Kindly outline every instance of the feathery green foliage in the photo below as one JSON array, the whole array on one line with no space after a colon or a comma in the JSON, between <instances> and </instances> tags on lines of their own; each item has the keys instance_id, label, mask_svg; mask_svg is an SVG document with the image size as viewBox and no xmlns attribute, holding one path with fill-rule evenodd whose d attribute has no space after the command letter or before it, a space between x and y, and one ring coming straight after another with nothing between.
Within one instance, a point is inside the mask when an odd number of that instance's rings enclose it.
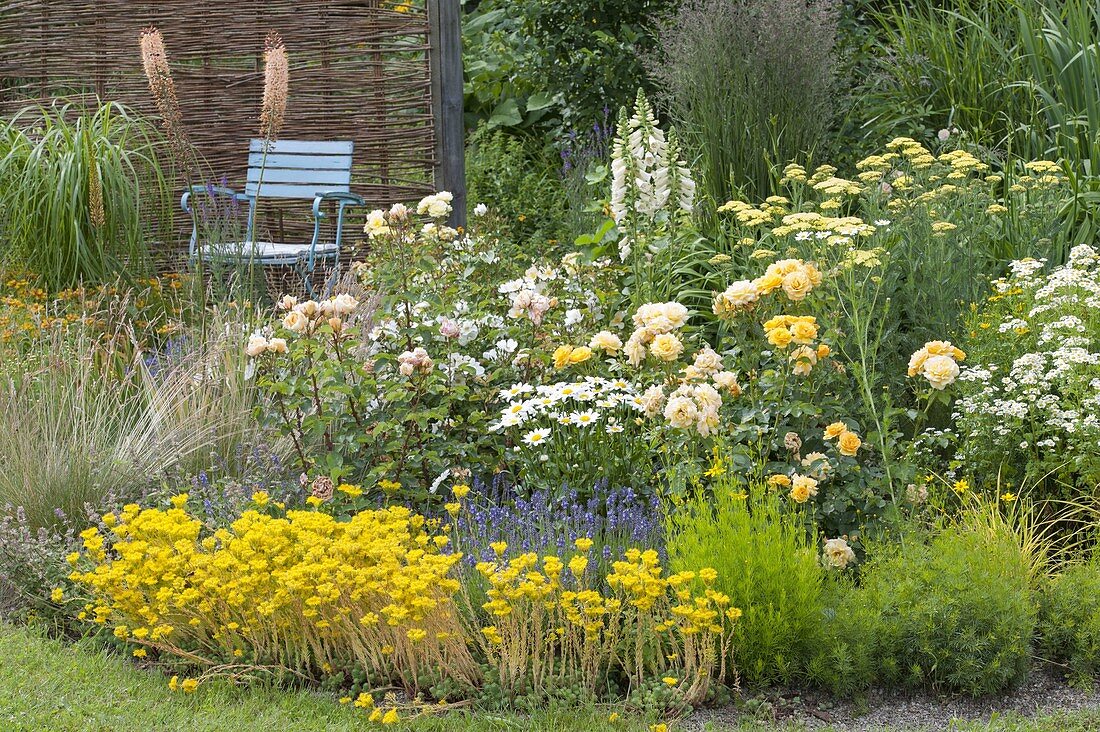
<instances>
[{"instance_id":1,"label":"feathery green foliage","mask_svg":"<svg viewBox=\"0 0 1100 732\"><path fill-rule=\"evenodd\" d=\"M719 572L714 588L730 596L732 604L745 612L737 626L733 652L734 663L744 681L755 687L794 681L803 675L805 664L819 642L824 610L822 591L826 573L819 563L817 552L798 517L783 513L777 495L757 485L746 496L737 485L726 485L707 495L698 494L668 514L669 554L673 571L710 566Z\"/></svg>"}]
</instances>

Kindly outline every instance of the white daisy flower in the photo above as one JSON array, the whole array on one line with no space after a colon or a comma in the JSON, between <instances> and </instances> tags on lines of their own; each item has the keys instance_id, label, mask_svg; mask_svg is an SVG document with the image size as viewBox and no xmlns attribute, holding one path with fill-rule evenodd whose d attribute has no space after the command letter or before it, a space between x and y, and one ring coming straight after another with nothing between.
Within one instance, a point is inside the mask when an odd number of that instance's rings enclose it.
<instances>
[{"instance_id":1,"label":"white daisy flower","mask_svg":"<svg viewBox=\"0 0 1100 732\"><path fill-rule=\"evenodd\" d=\"M600 417L599 413L593 410L588 410L583 412L575 412L569 416L575 425L584 427L596 423Z\"/></svg>"},{"instance_id":2,"label":"white daisy flower","mask_svg":"<svg viewBox=\"0 0 1100 732\"><path fill-rule=\"evenodd\" d=\"M529 403L524 401L512 401L504 411L504 414L521 415L525 413L529 410Z\"/></svg>"},{"instance_id":3,"label":"white daisy flower","mask_svg":"<svg viewBox=\"0 0 1100 732\"><path fill-rule=\"evenodd\" d=\"M529 432L523 437L523 442L528 445L535 446L544 443L552 431L548 428L541 428Z\"/></svg>"}]
</instances>

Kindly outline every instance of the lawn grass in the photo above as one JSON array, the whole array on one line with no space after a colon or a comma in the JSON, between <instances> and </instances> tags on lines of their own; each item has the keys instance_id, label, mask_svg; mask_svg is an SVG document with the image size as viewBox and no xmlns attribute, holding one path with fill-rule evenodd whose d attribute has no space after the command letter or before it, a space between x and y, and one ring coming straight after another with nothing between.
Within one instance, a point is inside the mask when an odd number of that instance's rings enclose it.
<instances>
[{"instance_id":1,"label":"lawn grass","mask_svg":"<svg viewBox=\"0 0 1100 732\"><path fill-rule=\"evenodd\" d=\"M0 624L0 731L15 732L93 731L98 732L280 732L284 730L337 732L374 728L363 711L340 705L330 697L307 692L289 692L257 688L238 689L222 683L207 684L191 695L170 692L162 675L138 669L123 659L112 657L86 643L73 645L41 637L31 630ZM609 724L606 710L569 710L542 713L529 717L487 713L455 713L400 723L387 729L415 732L613 732L647 732L649 724L639 719L624 719ZM988 723L962 724L955 728L961 732L1100 732L1100 711L1059 714L1032 720L1015 717L998 718ZM706 732L765 732L776 727L746 723L737 727L705 725Z\"/></svg>"}]
</instances>

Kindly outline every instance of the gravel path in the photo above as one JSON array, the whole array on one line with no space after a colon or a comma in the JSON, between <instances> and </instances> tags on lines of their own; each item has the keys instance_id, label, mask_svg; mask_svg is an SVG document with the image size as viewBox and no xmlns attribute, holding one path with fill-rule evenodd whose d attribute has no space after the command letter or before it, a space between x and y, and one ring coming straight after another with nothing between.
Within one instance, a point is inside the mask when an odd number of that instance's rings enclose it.
<instances>
[{"instance_id":1,"label":"gravel path","mask_svg":"<svg viewBox=\"0 0 1100 732\"><path fill-rule=\"evenodd\" d=\"M858 706L848 702L838 702L826 696L778 694L766 697L772 710L761 710L763 718L812 730L826 728L840 732L864 732L944 730L949 728L952 721L987 721L993 713L1003 714L1010 712L1025 716L1041 713L1095 709L1100 720L1100 691L1074 688L1048 672L1035 670L1027 682L1005 697L986 698L918 696L876 691L869 694ZM733 726L748 713L743 709L728 707L698 710L685 721L682 730L702 731L707 721Z\"/></svg>"}]
</instances>

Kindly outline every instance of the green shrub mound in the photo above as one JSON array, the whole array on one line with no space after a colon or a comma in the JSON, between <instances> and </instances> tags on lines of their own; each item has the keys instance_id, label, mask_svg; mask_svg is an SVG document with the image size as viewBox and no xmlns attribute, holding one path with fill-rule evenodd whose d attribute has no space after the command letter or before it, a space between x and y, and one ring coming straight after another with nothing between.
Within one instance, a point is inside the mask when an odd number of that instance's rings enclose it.
<instances>
[{"instance_id":1,"label":"green shrub mound","mask_svg":"<svg viewBox=\"0 0 1100 732\"><path fill-rule=\"evenodd\" d=\"M1100 559L1094 559L1091 563L1072 567L1055 579L1043 597L1039 622L1040 654L1044 659L1064 665L1071 675L1084 679L1100 676Z\"/></svg>"},{"instance_id":2,"label":"green shrub mound","mask_svg":"<svg viewBox=\"0 0 1100 732\"><path fill-rule=\"evenodd\" d=\"M980 696L1005 691L1025 677L1029 667L1031 645L1038 613L1029 588L1029 565L1017 539L1007 530L953 527L939 531L928 543L912 542L865 568L861 587L844 596L827 630L829 639L811 664L811 676L838 694L847 694L875 683Z\"/></svg>"},{"instance_id":3,"label":"green shrub mound","mask_svg":"<svg viewBox=\"0 0 1100 732\"><path fill-rule=\"evenodd\" d=\"M732 605L743 609L744 614L738 622L732 655L742 681L753 687L792 683L804 678L807 660L812 657L822 638L824 568L819 564L817 552L798 517L781 511L777 495L757 488L750 497L736 490L718 489L711 495L694 497L670 513L669 554L673 570L709 565L718 571L715 589L730 596Z\"/></svg>"}]
</instances>

